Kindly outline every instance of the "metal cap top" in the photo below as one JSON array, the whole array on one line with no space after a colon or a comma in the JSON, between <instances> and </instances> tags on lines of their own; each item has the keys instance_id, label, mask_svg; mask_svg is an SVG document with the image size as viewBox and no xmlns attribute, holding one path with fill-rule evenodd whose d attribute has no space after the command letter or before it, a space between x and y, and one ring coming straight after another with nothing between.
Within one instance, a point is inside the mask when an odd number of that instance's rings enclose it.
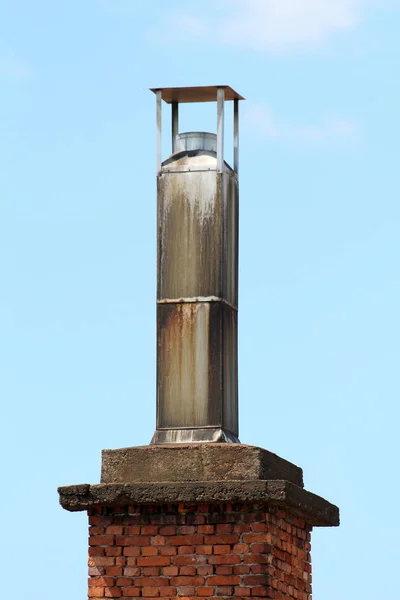
<instances>
[{"instance_id":1,"label":"metal cap top","mask_svg":"<svg viewBox=\"0 0 400 600\"><path fill-rule=\"evenodd\" d=\"M164 101L169 104L176 102L180 103L203 102L217 102L217 92L219 88L223 88L225 92L225 101L238 100L243 100L245 99L229 86L223 85L219 86L206 86L184 87L156 88L151 88L151 91L155 93L161 90L161 96Z\"/></svg>"}]
</instances>

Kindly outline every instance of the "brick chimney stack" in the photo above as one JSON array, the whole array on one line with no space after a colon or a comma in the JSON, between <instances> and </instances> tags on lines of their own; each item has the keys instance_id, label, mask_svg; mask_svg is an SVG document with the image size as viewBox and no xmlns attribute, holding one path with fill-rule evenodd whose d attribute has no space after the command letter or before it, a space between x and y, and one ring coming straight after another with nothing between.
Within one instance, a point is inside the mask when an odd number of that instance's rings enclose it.
<instances>
[{"instance_id":1,"label":"brick chimney stack","mask_svg":"<svg viewBox=\"0 0 400 600\"><path fill-rule=\"evenodd\" d=\"M310 536L313 526L338 526L339 508L304 489L302 469L266 450L238 442L237 351L238 176L238 107L242 97L226 85L198 88L165 88L153 90L157 97L158 262L157 319L157 427L151 445L102 451L101 483L59 487L60 504L69 511L87 511L89 518L89 598L149 598L256 598L311 600ZM178 103L217 101L217 135L199 132L178 133ZM224 101L234 101L234 169L223 160ZM172 105L172 156L161 162L161 101Z\"/></svg>"}]
</instances>

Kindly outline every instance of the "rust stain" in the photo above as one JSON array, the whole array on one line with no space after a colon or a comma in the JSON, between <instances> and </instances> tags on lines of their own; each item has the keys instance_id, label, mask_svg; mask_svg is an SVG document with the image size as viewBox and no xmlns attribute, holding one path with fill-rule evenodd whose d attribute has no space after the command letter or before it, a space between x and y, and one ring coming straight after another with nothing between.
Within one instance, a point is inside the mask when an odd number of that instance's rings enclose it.
<instances>
[{"instance_id":1,"label":"rust stain","mask_svg":"<svg viewBox=\"0 0 400 600\"><path fill-rule=\"evenodd\" d=\"M209 388L209 324L210 308L208 303L167 305L168 314L163 322L159 322L160 328L159 334L160 352L159 359L162 365L162 412L168 419L172 418L175 425L184 426L207 424L208 414Z\"/></svg>"}]
</instances>

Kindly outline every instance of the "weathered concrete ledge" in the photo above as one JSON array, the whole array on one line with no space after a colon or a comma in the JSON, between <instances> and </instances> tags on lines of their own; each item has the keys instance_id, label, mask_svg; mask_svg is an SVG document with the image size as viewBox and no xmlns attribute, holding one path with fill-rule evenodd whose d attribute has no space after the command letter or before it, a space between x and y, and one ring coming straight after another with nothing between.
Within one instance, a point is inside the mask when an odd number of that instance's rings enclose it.
<instances>
[{"instance_id":1,"label":"weathered concrete ledge","mask_svg":"<svg viewBox=\"0 0 400 600\"><path fill-rule=\"evenodd\" d=\"M322 498L284 480L254 480L252 481L195 482L131 483L103 484L91 485L87 484L66 486L58 489L60 497L60 503L63 508L70 511L81 511L96 506L105 506L145 504L167 504L186 503L190 504L211 503L244 503L253 502L274 505L285 506L304 518L311 526L339 526L339 509Z\"/></svg>"},{"instance_id":2,"label":"weathered concrete ledge","mask_svg":"<svg viewBox=\"0 0 400 600\"><path fill-rule=\"evenodd\" d=\"M303 488L303 473L301 468L264 449L244 444L210 443L190 443L192 444L155 445L107 450L102 451L101 483L175 482L216 481L214 482L257 480L285 480Z\"/></svg>"}]
</instances>

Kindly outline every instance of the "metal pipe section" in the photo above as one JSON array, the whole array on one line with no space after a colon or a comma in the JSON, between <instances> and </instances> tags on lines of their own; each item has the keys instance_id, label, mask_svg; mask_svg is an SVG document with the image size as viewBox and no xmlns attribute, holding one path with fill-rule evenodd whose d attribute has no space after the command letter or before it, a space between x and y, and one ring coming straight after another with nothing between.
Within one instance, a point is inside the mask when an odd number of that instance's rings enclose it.
<instances>
[{"instance_id":1,"label":"metal pipe section","mask_svg":"<svg viewBox=\"0 0 400 600\"><path fill-rule=\"evenodd\" d=\"M217 101L217 135L197 131L178 134L178 102L172 97L172 119L171 126L173 154L161 163L161 95L157 92L157 425L151 444L163 444L205 442L238 442L238 376L237 353L238 283L238 217L239 207L238 176L238 107L236 102L234 108L234 170L224 160L224 115L225 87L217 87L214 97ZM185 90L180 92L183 99L191 96Z\"/></svg>"},{"instance_id":2,"label":"metal pipe section","mask_svg":"<svg viewBox=\"0 0 400 600\"><path fill-rule=\"evenodd\" d=\"M185 133L178 134L175 141L175 152L195 150L207 150L216 153L217 147L217 137L215 134L204 132L183 132Z\"/></svg>"}]
</instances>

